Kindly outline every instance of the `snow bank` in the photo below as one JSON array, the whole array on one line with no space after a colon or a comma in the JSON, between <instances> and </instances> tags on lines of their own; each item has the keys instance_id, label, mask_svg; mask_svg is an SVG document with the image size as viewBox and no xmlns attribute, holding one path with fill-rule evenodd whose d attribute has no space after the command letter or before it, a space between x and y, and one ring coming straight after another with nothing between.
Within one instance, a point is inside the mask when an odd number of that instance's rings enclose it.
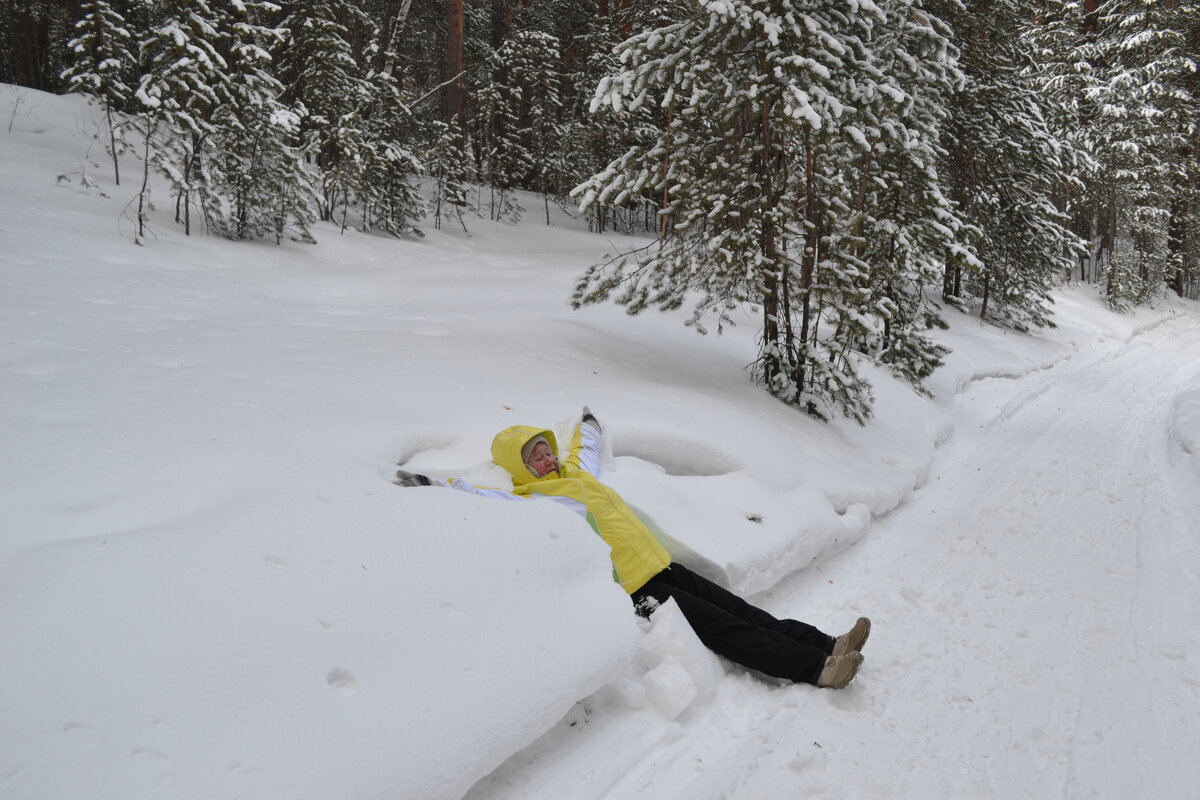
<instances>
[{"instance_id":1,"label":"snow bank","mask_svg":"<svg viewBox=\"0 0 1200 800\"><path fill-rule=\"evenodd\" d=\"M601 690L577 704L542 737L514 755L471 789L464 800L535 795L545 797L599 796L614 789L614 782L631 766L645 759L656 747L669 746L680 737L683 724L707 712L727 673L723 662L699 641L673 599L656 609L649 620L641 622L646 632L639 642L634 659ZM603 753L599 760L588 754Z\"/></svg>"},{"instance_id":2,"label":"snow bank","mask_svg":"<svg viewBox=\"0 0 1200 800\"><path fill-rule=\"evenodd\" d=\"M564 535L575 519L555 506L527 509L429 490L366 493L348 480L319 486L303 483L273 496L134 531L114 532L36 548L11 558L0 569L0 626L7 655L0 666L4 696L2 773L7 797L94 797L454 797L624 667L638 635L623 592L607 578L607 554L598 541Z\"/></svg>"}]
</instances>

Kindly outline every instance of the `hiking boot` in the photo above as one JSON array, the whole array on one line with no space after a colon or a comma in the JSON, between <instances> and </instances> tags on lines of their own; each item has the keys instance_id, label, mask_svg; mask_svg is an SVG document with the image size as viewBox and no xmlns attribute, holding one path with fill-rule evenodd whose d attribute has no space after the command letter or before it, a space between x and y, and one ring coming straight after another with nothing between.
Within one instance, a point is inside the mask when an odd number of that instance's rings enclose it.
<instances>
[{"instance_id":1,"label":"hiking boot","mask_svg":"<svg viewBox=\"0 0 1200 800\"><path fill-rule=\"evenodd\" d=\"M860 617L850 631L836 638L831 655L838 656L857 651L861 651L869 635L871 626L870 620L864 617Z\"/></svg>"},{"instance_id":2,"label":"hiking boot","mask_svg":"<svg viewBox=\"0 0 1200 800\"><path fill-rule=\"evenodd\" d=\"M864 659L860 652L855 651L842 655L830 656L827 660L817 682L817 687L840 689L847 685L855 676Z\"/></svg>"}]
</instances>

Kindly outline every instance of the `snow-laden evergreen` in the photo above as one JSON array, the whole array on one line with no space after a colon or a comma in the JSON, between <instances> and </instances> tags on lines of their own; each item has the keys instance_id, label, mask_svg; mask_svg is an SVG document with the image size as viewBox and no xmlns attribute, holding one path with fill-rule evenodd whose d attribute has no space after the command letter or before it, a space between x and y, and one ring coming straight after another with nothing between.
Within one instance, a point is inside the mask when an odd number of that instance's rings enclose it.
<instances>
[{"instance_id":1,"label":"snow-laden evergreen","mask_svg":"<svg viewBox=\"0 0 1200 800\"><path fill-rule=\"evenodd\" d=\"M424 167L433 184L432 197L429 204L432 211L434 228L441 228L444 223L442 217L453 214L465 230L466 225L461 212L469 203L467 195L468 187L463 177L467 158L459 144L459 137L452 135L449 124L436 119L423 127L425 161Z\"/></svg>"},{"instance_id":2,"label":"snow-laden evergreen","mask_svg":"<svg viewBox=\"0 0 1200 800\"><path fill-rule=\"evenodd\" d=\"M416 222L424 214L425 204L418 183L418 177L423 168L421 160L413 149L419 130L399 85L393 76L384 71L367 73L368 82L371 90L370 101L360 112L364 127L365 136L355 194L361 207L363 230L381 229L395 235L422 234Z\"/></svg>"},{"instance_id":3,"label":"snow-laden evergreen","mask_svg":"<svg viewBox=\"0 0 1200 800\"><path fill-rule=\"evenodd\" d=\"M1200 15L1195 4L1139 0L1107 0L1090 7L1074 0L1047 2L1043 24L1031 30L1039 48L1036 75L1053 103L1049 117L1064 137L1080 143L1092 161L1082 161L1076 174L1084 181L1085 190L1068 192L1076 231L1089 239L1090 252L1082 270L1086 276L1104 283L1109 302L1116 308L1145 302L1160 295L1167 281L1182 295L1196 280L1195 211L1197 132L1200 128Z\"/></svg>"},{"instance_id":4,"label":"snow-laden evergreen","mask_svg":"<svg viewBox=\"0 0 1200 800\"><path fill-rule=\"evenodd\" d=\"M123 17L107 0L91 0L81 6L82 17L75 25L76 37L67 44L74 56L74 64L61 75L70 90L85 93L97 99L105 109L105 123L108 134L108 150L113 160L114 182L120 186L119 156L123 148L123 138L119 124L120 116L114 113L133 95L133 89L129 82L135 73L137 59L134 53L135 43Z\"/></svg>"},{"instance_id":5,"label":"snow-laden evergreen","mask_svg":"<svg viewBox=\"0 0 1200 800\"><path fill-rule=\"evenodd\" d=\"M153 166L169 178L176 221L183 224L185 233L193 233L193 206L198 206L203 215L219 215L220 199L213 181L209 156L213 153L213 118L218 108L229 96L228 64L220 52L221 23L208 0L172 0L167 4L168 16L139 43L144 72L135 95L143 107L142 133L147 142L146 167Z\"/></svg>"},{"instance_id":6,"label":"snow-laden evergreen","mask_svg":"<svg viewBox=\"0 0 1200 800\"><path fill-rule=\"evenodd\" d=\"M1069 171L1082 160L1069 139L1062 138L1048 123L1044 111L1047 104L1030 74L1034 66L1028 9L1023 3L1000 0L993 2L969 2L952 13L948 20L956 34L964 82L950 98L944 140L949 151L947 177L961 215L972 227L971 241L979 262L974 268L948 267L943 291L945 298L975 303L981 316L992 315L1016 325L1044 325L1050 321L1049 292L1073 271L1078 259L1086 255L1086 243L1069 229L1070 216L1056 205L1057 194L1065 188L1083 186Z\"/></svg>"},{"instance_id":7,"label":"snow-laden evergreen","mask_svg":"<svg viewBox=\"0 0 1200 800\"><path fill-rule=\"evenodd\" d=\"M1200 286L1200 13L1193 2L1045 0L1034 13L1019 4L947 0L724 0L621 1L541 0L512 4L466 0L448 10L436 4L355 0L309 3L107 0L69 11L50 2L0 8L0 36L15 46L0 75L51 63L69 50L46 40L69 13L82 16L71 47L80 61L59 80L98 98L111 112L109 143L117 169L122 125L139 144L141 180L127 212L143 242L152 205L173 206L183 230L230 237L309 240L314 217L349 228L409 237L453 214L465 230L472 205L495 219L517 219L522 191L538 192L547 225L575 186L592 230L656 234L586 272L575 286L575 304L615 298L630 310L691 304L695 329L724 328L747 308L759 316L760 350L751 371L775 395L827 420L840 412L864 421L873 409L869 364L882 365L919 388L946 355L930 336L948 304L1016 328L1048 323L1050 287L1070 276L1103 284L1115 307L1155 301L1167 285L1183 296ZM170 192L151 197L150 168L169 176ZM136 65L125 37L141 47Z\"/></svg>"},{"instance_id":8,"label":"snow-laden evergreen","mask_svg":"<svg viewBox=\"0 0 1200 800\"><path fill-rule=\"evenodd\" d=\"M571 91L563 126L561 159L566 170L564 187L570 190L599 174L632 144L652 142L662 124L662 109L649 104L605 114L591 113L594 90L603 79L620 69L617 47L624 39L623 30L657 27L663 21L658 6L632 2L611 8L608 16L593 16L572 43L574 68L563 81ZM597 201L586 209L592 230L601 233L613 226L625 225L626 230L655 230L652 213L658 206L648 192L630 198L624 209Z\"/></svg>"},{"instance_id":9,"label":"snow-laden evergreen","mask_svg":"<svg viewBox=\"0 0 1200 800\"><path fill-rule=\"evenodd\" d=\"M342 225L350 207L365 144L360 112L370 101L371 88L347 39L347 23L365 24L366 20L355 4L339 0L334 2L296 4L280 25L290 34L276 58L287 102L303 107L306 113L301 121L305 149L312 154L320 172L321 186L320 219L333 222L340 209Z\"/></svg>"},{"instance_id":10,"label":"snow-laden evergreen","mask_svg":"<svg viewBox=\"0 0 1200 800\"><path fill-rule=\"evenodd\" d=\"M675 22L634 36L619 47L623 70L602 80L593 105L610 114L651 104L664 110L665 122L650 145L637 144L577 190L585 208L597 202L621 205L647 192L660 201L661 235L656 246L624 254L590 269L576 287L577 306L613 296L633 314L651 306L668 309L693 302L692 324L703 332L705 317L715 316L719 330L741 304L756 304L763 315L757 372L772 393L821 417L837 410L862 421L871 413L871 388L858 369L861 357L873 357L919 382L937 363L938 351L922 337L931 319L921 310L922 288L939 260L966 256L961 225L938 180L937 102L954 84L953 56L930 12L915 4L858 4L855 14L845 14L837 4L800 5L784 0L718 3L679 2L664 10Z\"/></svg>"},{"instance_id":11,"label":"snow-laden evergreen","mask_svg":"<svg viewBox=\"0 0 1200 800\"><path fill-rule=\"evenodd\" d=\"M303 106L291 107L282 100L285 86L270 73L271 58L269 50L286 40L286 31L260 24L259 20L274 10L272 3L244 0L227 11L229 92L213 115L213 185L220 197L221 209L211 212L220 234L237 239L271 237L278 243L286 234L309 240L316 207L312 174L306 169L300 134Z\"/></svg>"},{"instance_id":12,"label":"snow-laden evergreen","mask_svg":"<svg viewBox=\"0 0 1200 800\"><path fill-rule=\"evenodd\" d=\"M1169 241L1174 192L1183 185L1186 174L1181 155L1190 143L1186 123L1200 123L1200 110L1181 92L1185 79L1200 69L1199 53L1189 52L1189 27L1178 23L1197 14L1194 5L1154 0L1107 0L1099 6L1099 26L1095 55L1101 67L1101 81L1088 94L1106 124L1096 130L1096 148L1116 190L1112 203L1116 232L1107 292L1115 307L1142 300L1159 293L1162 286L1180 268L1179 254Z\"/></svg>"}]
</instances>

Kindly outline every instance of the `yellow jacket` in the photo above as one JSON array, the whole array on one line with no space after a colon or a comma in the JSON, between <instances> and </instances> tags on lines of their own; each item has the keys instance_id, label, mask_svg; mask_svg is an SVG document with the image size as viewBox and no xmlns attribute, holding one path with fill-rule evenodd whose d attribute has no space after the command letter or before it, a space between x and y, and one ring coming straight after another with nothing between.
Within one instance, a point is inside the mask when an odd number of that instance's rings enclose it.
<instances>
[{"instance_id":1,"label":"yellow jacket","mask_svg":"<svg viewBox=\"0 0 1200 800\"><path fill-rule=\"evenodd\" d=\"M505 429L494 438L491 449L493 461L513 475L513 492L476 488L459 479L449 482L452 487L482 495L524 498L543 496L570 507L581 514L610 547L615 579L630 595L672 563L669 554L614 490L600 482L600 429L590 420L576 426L567 458L559 464L559 474L551 473L538 479L525 465L521 453L523 446L536 435L544 436L553 451L558 452L555 436L551 431L529 426L516 426Z\"/></svg>"}]
</instances>

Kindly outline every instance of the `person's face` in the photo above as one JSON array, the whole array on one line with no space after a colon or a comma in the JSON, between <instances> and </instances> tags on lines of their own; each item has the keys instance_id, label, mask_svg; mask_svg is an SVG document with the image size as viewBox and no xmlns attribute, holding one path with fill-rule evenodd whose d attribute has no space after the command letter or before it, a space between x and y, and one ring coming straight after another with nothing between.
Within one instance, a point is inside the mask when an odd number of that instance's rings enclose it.
<instances>
[{"instance_id":1,"label":"person's face","mask_svg":"<svg viewBox=\"0 0 1200 800\"><path fill-rule=\"evenodd\" d=\"M552 472L556 472L558 468L558 462L546 442L538 442L531 451L527 464L539 478Z\"/></svg>"}]
</instances>

